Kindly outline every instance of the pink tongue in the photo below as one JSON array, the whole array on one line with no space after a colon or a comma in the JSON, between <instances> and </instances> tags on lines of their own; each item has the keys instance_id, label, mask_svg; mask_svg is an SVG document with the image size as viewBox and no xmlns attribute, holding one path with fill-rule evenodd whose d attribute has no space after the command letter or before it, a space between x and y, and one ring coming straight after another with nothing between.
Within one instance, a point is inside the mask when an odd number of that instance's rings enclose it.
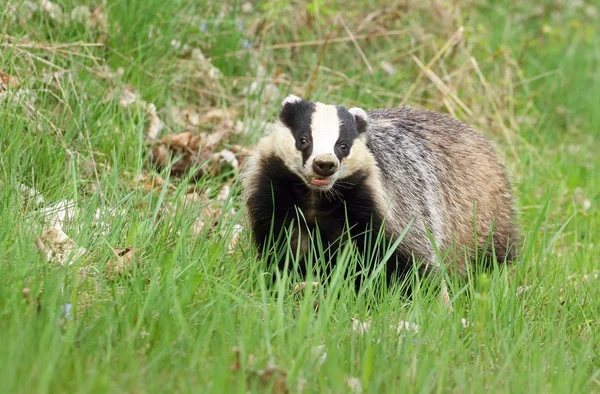
<instances>
[{"instance_id":1,"label":"pink tongue","mask_svg":"<svg viewBox=\"0 0 600 394\"><path fill-rule=\"evenodd\" d=\"M311 181L311 184L319 186L325 186L329 184L329 181L326 179L313 178Z\"/></svg>"}]
</instances>

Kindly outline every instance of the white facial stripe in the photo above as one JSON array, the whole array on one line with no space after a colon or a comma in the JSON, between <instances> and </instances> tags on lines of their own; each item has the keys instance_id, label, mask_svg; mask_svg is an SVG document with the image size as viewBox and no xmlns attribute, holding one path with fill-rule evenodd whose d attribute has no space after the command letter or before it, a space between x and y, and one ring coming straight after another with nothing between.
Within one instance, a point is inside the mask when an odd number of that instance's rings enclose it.
<instances>
[{"instance_id":1,"label":"white facial stripe","mask_svg":"<svg viewBox=\"0 0 600 394\"><path fill-rule=\"evenodd\" d=\"M310 161L315 157L321 154L331 153L334 154L334 147L339 137L340 129L340 121L337 112L337 107L330 105L325 105L320 103L316 103L315 111L312 116L311 127L312 139L313 143Z\"/></svg>"}]
</instances>

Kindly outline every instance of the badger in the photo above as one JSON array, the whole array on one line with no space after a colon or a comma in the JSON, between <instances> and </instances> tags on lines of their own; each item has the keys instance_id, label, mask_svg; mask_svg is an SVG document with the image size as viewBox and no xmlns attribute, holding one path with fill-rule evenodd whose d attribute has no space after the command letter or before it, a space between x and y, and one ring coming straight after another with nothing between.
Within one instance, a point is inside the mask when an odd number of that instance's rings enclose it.
<instances>
[{"instance_id":1,"label":"badger","mask_svg":"<svg viewBox=\"0 0 600 394\"><path fill-rule=\"evenodd\" d=\"M482 134L449 115L407 107L366 111L362 109L312 102L290 94L283 102L277 120L269 125L266 135L260 139L241 172L242 194L253 240L260 256L276 255L272 245L278 234L287 233L288 243L281 243L300 256L298 268L306 275L305 259L314 241L319 241L328 252L328 267L334 267L338 250L349 241L361 255L374 252L370 270L381 258L387 280L403 278L419 261L418 272L438 272L442 269L464 276L471 264L486 260L486 264L512 262L516 257L514 244L517 237L511 187L505 168L491 144ZM285 265L284 254L280 254L276 263L282 270ZM386 245L392 251L383 253L378 245Z\"/></svg>"}]
</instances>

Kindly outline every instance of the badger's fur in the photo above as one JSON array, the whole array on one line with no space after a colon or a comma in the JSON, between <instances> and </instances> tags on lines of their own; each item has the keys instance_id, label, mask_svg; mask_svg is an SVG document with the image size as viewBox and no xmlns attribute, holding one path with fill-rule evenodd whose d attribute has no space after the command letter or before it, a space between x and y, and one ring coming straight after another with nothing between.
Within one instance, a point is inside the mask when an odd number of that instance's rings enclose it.
<instances>
[{"instance_id":1,"label":"badger's fur","mask_svg":"<svg viewBox=\"0 0 600 394\"><path fill-rule=\"evenodd\" d=\"M291 228L291 246L305 254L308 250L308 243L319 233L324 246L331 246L332 258L347 232L360 252L369 250L382 230L388 245L392 244L411 222L409 229L387 264L388 279L395 273L403 274L413 266L413 259L424 262L425 271L436 270L444 263L452 271L463 275L475 255L493 257L499 262L513 260L516 235L511 187L501 163L492 147L481 134L457 120L442 114L404 107L366 112L361 109L310 102L290 95L284 100L278 120L261 140L247 162L242 174L243 195L254 241L260 252L264 254L267 241L278 236L282 230ZM437 257L431 238L435 241L441 260Z\"/></svg>"}]
</instances>

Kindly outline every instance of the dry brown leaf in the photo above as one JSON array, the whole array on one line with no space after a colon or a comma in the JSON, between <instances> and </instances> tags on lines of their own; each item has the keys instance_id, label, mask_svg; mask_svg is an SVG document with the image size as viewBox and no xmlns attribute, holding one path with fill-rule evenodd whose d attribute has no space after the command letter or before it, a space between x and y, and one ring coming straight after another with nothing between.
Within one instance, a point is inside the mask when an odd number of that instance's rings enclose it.
<instances>
[{"instance_id":1,"label":"dry brown leaf","mask_svg":"<svg viewBox=\"0 0 600 394\"><path fill-rule=\"evenodd\" d=\"M41 254L47 262L58 264L62 266L70 265L78 258L83 256L88 251L85 249L76 245L74 241L67 236L60 228L51 228L44 231L41 237L36 240L36 244Z\"/></svg>"},{"instance_id":2,"label":"dry brown leaf","mask_svg":"<svg viewBox=\"0 0 600 394\"><path fill-rule=\"evenodd\" d=\"M197 127L200 123L200 116L195 109L190 107L181 109L175 106L170 108L170 114L172 122L178 125L188 127Z\"/></svg>"},{"instance_id":3,"label":"dry brown leaf","mask_svg":"<svg viewBox=\"0 0 600 394\"><path fill-rule=\"evenodd\" d=\"M172 134L162 137L159 143L154 145L151 156L151 161L161 169L167 167L173 158L176 158L171 167L171 175L180 176L187 173L195 166L199 166L203 165L194 176L207 175L215 176L230 167L235 169L239 168L239 163L234 152L227 150L223 150L215 153L213 149L221 140L225 134L217 132L209 134L205 133L198 134L190 132L182 132L184 133Z\"/></svg>"},{"instance_id":4,"label":"dry brown leaf","mask_svg":"<svg viewBox=\"0 0 600 394\"><path fill-rule=\"evenodd\" d=\"M132 268L134 263L134 258L139 265L139 259L134 257L134 251L132 247L128 247L126 248L117 248L114 250L115 258L108 261L106 265L106 276L111 279L124 274Z\"/></svg>"},{"instance_id":5,"label":"dry brown leaf","mask_svg":"<svg viewBox=\"0 0 600 394\"><path fill-rule=\"evenodd\" d=\"M170 134L165 136L161 138L161 142L170 148L178 148L184 150L198 150L201 144L202 140L202 136L195 134L191 132L185 132L177 134Z\"/></svg>"},{"instance_id":6,"label":"dry brown leaf","mask_svg":"<svg viewBox=\"0 0 600 394\"><path fill-rule=\"evenodd\" d=\"M15 77L1 71L0 72L0 92L4 91L9 88L14 89L15 89L20 87L20 81Z\"/></svg>"},{"instance_id":7,"label":"dry brown leaf","mask_svg":"<svg viewBox=\"0 0 600 394\"><path fill-rule=\"evenodd\" d=\"M233 120L237 115L236 111L229 109L214 108L209 110L201 116L199 120L199 124L211 124L215 125L222 124L232 127L233 125Z\"/></svg>"}]
</instances>

